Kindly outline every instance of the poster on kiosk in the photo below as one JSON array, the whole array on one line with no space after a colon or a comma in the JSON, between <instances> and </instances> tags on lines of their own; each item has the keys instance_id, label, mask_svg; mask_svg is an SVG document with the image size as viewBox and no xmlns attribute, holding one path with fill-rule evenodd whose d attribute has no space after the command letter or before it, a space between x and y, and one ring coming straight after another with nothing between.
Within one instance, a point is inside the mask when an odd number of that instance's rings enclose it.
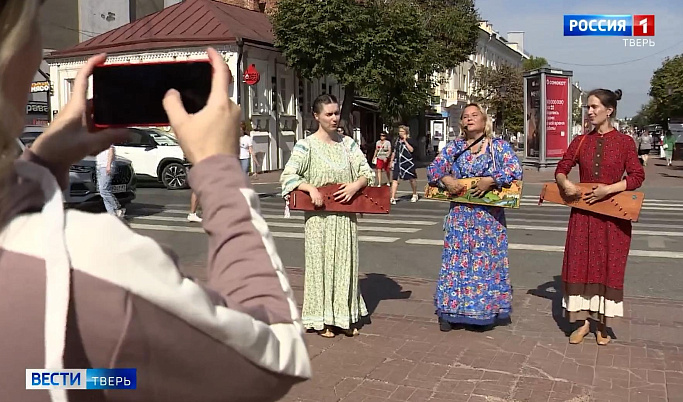
<instances>
[{"instance_id":1,"label":"poster on kiosk","mask_svg":"<svg viewBox=\"0 0 683 402\"><path fill-rule=\"evenodd\" d=\"M571 79L572 75L571 71L542 68L524 73L525 146L524 165L538 168L539 170L554 169L557 164L564 154L571 140L571 129L572 125L571 116Z\"/></svg>"}]
</instances>

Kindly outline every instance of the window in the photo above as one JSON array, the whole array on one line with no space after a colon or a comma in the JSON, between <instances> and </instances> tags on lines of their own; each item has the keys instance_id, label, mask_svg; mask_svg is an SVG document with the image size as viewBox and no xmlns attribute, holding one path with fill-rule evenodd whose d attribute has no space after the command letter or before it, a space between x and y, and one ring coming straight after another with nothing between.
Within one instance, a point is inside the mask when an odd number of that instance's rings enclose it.
<instances>
[{"instance_id":1,"label":"window","mask_svg":"<svg viewBox=\"0 0 683 402\"><path fill-rule=\"evenodd\" d=\"M285 114L289 114L290 98L288 95L289 92L287 86L287 78L281 78L280 81L279 93L280 113Z\"/></svg>"},{"instance_id":2,"label":"window","mask_svg":"<svg viewBox=\"0 0 683 402\"><path fill-rule=\"evenodd\" d=\"M65 79L64 82L64 88L63 86L64 92L63 96L64 100L64 104L68 103L71 97L75 80L74 78L69 78L71 79Z\"/></svg>"}]
</instances>

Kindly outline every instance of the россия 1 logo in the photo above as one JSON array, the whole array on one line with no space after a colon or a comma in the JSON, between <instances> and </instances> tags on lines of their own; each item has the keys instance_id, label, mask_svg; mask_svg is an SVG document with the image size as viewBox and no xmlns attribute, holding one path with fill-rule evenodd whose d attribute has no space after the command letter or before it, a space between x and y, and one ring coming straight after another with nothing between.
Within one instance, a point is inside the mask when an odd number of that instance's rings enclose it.
<instances>
[{"instance_id":1,"label":"\u0440\u043e\u0441\u0441\u0438\u044f 1 logo","mask_svg":"<svg viewBox=\"0 0 683 402\"><path fill-rule=\"evenodd\" d=\"M634 37L653 37L655 33L654 15L564 15L564 36L611 36ZM624 46L634 47L655 46L654 40L646 38L628 39L624 39Z\"/></svg>"}]
</instances>

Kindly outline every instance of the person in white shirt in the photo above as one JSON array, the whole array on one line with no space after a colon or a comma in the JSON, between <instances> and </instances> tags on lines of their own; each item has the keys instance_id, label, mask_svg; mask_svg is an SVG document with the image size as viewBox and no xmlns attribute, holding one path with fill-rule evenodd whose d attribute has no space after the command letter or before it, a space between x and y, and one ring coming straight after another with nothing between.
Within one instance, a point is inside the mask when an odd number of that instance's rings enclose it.
<instances>
[{"instance_id":1,"label":"person in white shirt","mask_svg":"<svg viewBox=\"0 0 683 402\"><path fill-rule=\"evenodd\" d=\"M116 197L112 194L112 187L111 183L113 174L115 154L115 149L113 145L96 155L97 186L107 212L120 218L124 216L126 210L121 208Z\"/></svg>"},{"instance_id":2,"label":"person in white shirt","mask_svg":"<svg viewBox=\"0 0 683 402\"><path fill-rule=\"evenodd\" d=\"M240 138L240 156L239 156L241 167L245 174L249 174L250 163L253 157L253 141L250 135L246 129L246 124L242 121L241 127L243 135Z\"/></svg>"}]
</instances>

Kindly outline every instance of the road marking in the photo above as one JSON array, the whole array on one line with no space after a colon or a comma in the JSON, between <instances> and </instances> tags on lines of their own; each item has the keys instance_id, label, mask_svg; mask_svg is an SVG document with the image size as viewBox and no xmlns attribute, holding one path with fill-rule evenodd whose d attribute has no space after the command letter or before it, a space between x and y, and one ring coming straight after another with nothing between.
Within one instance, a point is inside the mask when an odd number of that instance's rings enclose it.
<instances>
[{"instance_id":1,"label":"road marking","mask_svg":"<svg viewBox=\"0 0 683 402\"><path fill-rule=\"evenodd\" d=\"M444 221L442 217L434 221L395 220L366 218L360 219L358 227L360 231L392 231L398 233L416 233L421 229L409 228L367 226L363 224L369 223L399 225L403 224L408 225L435 225ZM518 219L510 218L506 221L543 223L550 224L556 223L556 226L531 225L507 224L508 230L545 231L560 232L566 232L567 228L567 221L556 221L536 220ZM283 218L285 216L265 214L263 216L269 226L276 227L283 227L304 228L303 224L292 222L274 222L270 219L275 219L282 220L286 219L303 220L304 215L292 215L291 218ZM683 237L683 232L671 231L656 231L635 229L631 232L634 235L679 237ZM151 216L130 216L134 220L142 220L175 222L186 222L185 218L166 216L155 215ZM675 225L648 225L636 223L636 227L650 227L654 228L661 227L665 228L678 227Z\"/></svg>"},{"instance_id":2,"label":"road marking","mask_svg":"<svg viewBox=\"0 0 683 402\"><path fill-rule=\"evenodd\" d=\"M361 231L380 232L389 231L399 233L415 233L420 231L420 228L403 228L393 227L389 229L385 227L369 226L358 225L358 230ZM190 223L185 218L155 215L153 216L135 216L131 217L133 221L143 220L152 221L156 221L175 222L179 223L184 222ZM277 222L267 221L267 226L272 227L299 228L303 228L306 226L302 223L288 222Z\"/></svg>"},{"instance_id":3,"label":"road marking","mask_svg":"<svg viewBox=\"0 0 683 402\"><path fill-rule=\"evenodd\" d=\"M132 223L130 225L131 229L160 231L183 232L195 233L205 233L203 228L184 226L160 225L156 225ZM397 237L369 236L358 236L358 240L363 242L380 243L392 243L401 239ZM273 237L304 239L304 233L294 232L270 232Z\"/></svg>"},{"instance_id":4,"label":"road marking","mask_svg":"<svg viewBox=\"0 0 683 402\"><path fill-rule=\"evenodd\" d=\"M521 250L532 251L549 252L564 253L564 246L541 245L535 244L526 244L510 243L507 249L514 250ZM642 257L664 258L671 259L683 259L683 252L652 251L644 250L630 250L629 256ZM415 245L424 245L439 246L443 247L443 240L421 239L409 239L404 243Z\"/></svg>"}]
</instances>

